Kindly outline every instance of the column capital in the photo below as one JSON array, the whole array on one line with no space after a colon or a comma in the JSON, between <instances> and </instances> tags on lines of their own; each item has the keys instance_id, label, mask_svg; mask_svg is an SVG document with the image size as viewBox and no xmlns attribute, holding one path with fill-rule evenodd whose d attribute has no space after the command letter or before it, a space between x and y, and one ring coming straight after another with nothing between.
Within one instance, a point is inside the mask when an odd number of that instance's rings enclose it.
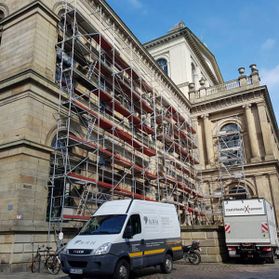
<instances>
[{"instance_id":1,"label":"column capital","mask_svg":"<svg viewBox=\"0 0 279 279\"><path fill-rule=\"evenodd\" d=\"M252 104L250 103L248 104L244 104L242 107L242 108L247 109L251 108Z\"/></svg>"},{"instance_id":2,"label":"column capital","mask_svg":"<svg viewBox=\"0 0 279 279\"><path fill-rule=\"evenodd\" d=\"M258 107L265 107L265 102L259 102L257 103L256 103Z\"/></svg>"},{"instance_id":3,"label":"column capital","mask_svg":"<svg viewBox=\"0 0 279 279\"><path fill-rule=\"evenodd\" d=\"M207 113L202 115L201 114L201 118L205 119L203 118L209 118L209 114Z\"/></svg>"}]
</instances>

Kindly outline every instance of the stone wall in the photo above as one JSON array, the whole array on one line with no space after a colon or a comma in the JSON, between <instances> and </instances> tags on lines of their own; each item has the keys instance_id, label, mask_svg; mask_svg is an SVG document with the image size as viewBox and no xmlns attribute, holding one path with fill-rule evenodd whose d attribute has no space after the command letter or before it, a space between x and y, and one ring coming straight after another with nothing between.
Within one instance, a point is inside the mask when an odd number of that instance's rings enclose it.
<instances>
[{"instance_id":1,"label":"stone wall","mask_svg":"<svg viewBox=\"0 0 279 279\"><path fill-rule=\"evenodd\" d=\"M48 245L48 229L46 223L44 226L43 223L41 227L30 227L29 230L24 226L20 230L20 226L17 226L18 230L6 232L0 232L0 272L14 272L31 271L30 266L31 268L32 256L35 254L38 247L44 245L44 246L49 245L53 248L52 251L55 251L56 247L54 233L52 232L50 236L50 242ZM64 242L66 243L75 236L78 232L77 227L72 229L67 229L64 233Z\"/></svg>"},{"instance_id":2,"label":"stone wall","mask_svg":"<svg viewBox=\"0 0 279 279\"><path fill-rule=\"evenodd\" d=\"M17 225L17 230L12 231L0 232L0 272L9 272L30 271L30 266L32 259L32 254L35 254L38 246L46 245L48 237L46 223L39 226L29 227L29 230L24 226ZM199 240L200 242L202 258L202 262L207 263L215 263L224 261L226 258L224 237L224 233L222 227L204 226L196 226L192 227L182 227L182 239L184 245L191 244L192 240ZM68 242L72 238L78 233L78 228L64 230L64 242ZM54 233L51 233L50 240L50 245L55 249Z\"/></svg>"},{"instance_id":3,"label":"stone wall","mask_svg":"<svg viewBox=\"0 0 279 279\"><path fill-rule=\"evenodd\" d=\"M193 240L199 240L201 249L202 249L201 253L202 257L202 262L207 263L216 263L221 262L226 260L225 239L224 231L222 227L214 226L194 226L192 227L182 227L182 237L183 245L187 245L191 244Z\"/></svg>"}]
</instances>

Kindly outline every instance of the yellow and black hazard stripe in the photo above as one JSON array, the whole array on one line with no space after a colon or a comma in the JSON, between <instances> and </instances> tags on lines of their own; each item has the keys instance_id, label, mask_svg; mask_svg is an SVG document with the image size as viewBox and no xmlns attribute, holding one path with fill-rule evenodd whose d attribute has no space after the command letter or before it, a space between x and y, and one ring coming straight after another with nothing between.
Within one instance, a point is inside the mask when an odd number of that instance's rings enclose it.
<instances>
[{"instance_id":1,"label":"yellow and black hazard stripe","mask_svg":"<svg viewBox=\"0 0 279 279\"><path fill-rule=\"evenodd\" d=\"M151 255L155 255L164 253L167 250L164 248L160 248L162 249L156 249L141 251L129 253L129 255L131 258L138 257L146 256ZM182 246L180 245L178 246L174 246L169 248L173 251L180 251L182 250Z\"/></svg>"},{"instance_id":2,"label":"yellow and black hazard stripe","mask_svg":"<svg viewBox=\"0 0 279 279\"><path fill-rule=\"evenodd\" d=\"M182 250L182 246L181 245L177 246L171 247L172 251L178 251Z\"/></svg>"}]
</instances>

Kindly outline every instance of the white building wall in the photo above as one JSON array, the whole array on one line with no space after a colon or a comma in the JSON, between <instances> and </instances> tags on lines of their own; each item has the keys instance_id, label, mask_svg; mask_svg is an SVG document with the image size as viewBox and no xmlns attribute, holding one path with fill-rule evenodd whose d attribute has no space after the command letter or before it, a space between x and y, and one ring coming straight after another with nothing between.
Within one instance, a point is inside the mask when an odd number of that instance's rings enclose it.
<instances>
[{"instance_id":1,"label":"white building wall","mask_svg":"<svg viewBox=\"0 0 279 279\"><path fill-rule=\"evenodd\" d=\"M148 49L148 50L154 58L156 60L160 58L164 58L168 60L169 75L170 77L188 99L188 83L193 82L192 73L192 62L195 66L196 70L196 75L194 79L196 89L200 88L199 81L203 76L206 81L205 86L213 85L213 81L209 77L191 48L184 37L180 37L164 43L162 43Z\"/></svg>"}]
</instances>

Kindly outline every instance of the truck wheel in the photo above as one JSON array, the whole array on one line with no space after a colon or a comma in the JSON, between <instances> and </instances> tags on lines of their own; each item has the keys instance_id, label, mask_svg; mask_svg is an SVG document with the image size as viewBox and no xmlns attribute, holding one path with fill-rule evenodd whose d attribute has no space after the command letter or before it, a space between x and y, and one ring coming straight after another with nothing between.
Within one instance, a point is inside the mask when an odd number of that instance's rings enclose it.
<instances>
[{"instance_id":1,"label":"truck wheel","mask_svg":"<svg viewBox=\"0 0 279 279\"><path fill-rule=\"evenodd\" d=\"M164 258L163 262L160 266L161 272L167 274L171 272L173 268L173 260L171 255L170 254L166 254Z\"/></svg>"},{"instance_id":2,"label":"truck wheel","mask_svg":"<svg viewBox=\"0 0 279 279\"><path fill-rule=\"evenodd\" d=\"M271 254L271 256L267 258L266 257L266 262L272 264L276 263L275 262L275 256L276 258L274 251L272 251Z\"/></svg>"},{"instance_id":3,"label":"truck wheel","mask_svg":"<svg viewBox=\"0 0 279 279\"><path fill-rule=\"evenodd\" d=\"M113 275L113 279L129 279L130 275L130 266L128 262L126 260L122 259L117 264Z\"/></svg>"}]
</instances>

